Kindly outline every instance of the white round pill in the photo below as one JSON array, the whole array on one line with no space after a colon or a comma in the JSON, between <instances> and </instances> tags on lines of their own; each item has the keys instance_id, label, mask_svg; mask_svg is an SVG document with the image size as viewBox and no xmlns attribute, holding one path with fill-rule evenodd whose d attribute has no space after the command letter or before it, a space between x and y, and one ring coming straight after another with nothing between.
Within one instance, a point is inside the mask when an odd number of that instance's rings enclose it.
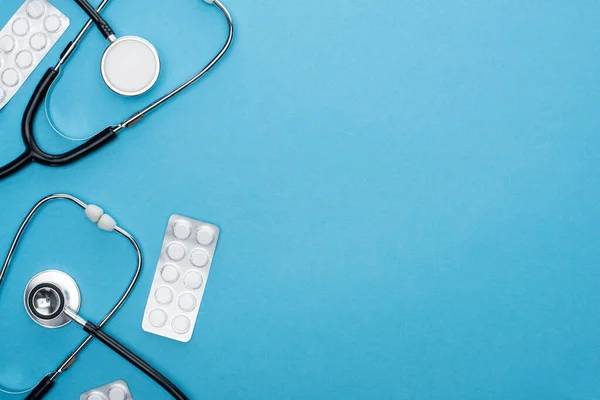
<instances>
[{"instance_id":1,"label":"white round pill","mask_svg":"<svg viewBox=\"0 0 600 400\"><path fill-rule=\"evenodd\" d=\"M189 288L189 289L196 290L200 288L202 286L203 282L203 278L201 274L199 272L195 271L191 271L186 274L184 278L184 282L185 286Z\"/></svg>"},{"instance_id":2,"label":"white round pill","mask_svg":"<svg viewBox=\"0 0 600 400\"><path fill-rule=\"evenodd\" d=\"M31 52L27 50L20 51L17 55L15 60L17 65L22 69L26 69L32 66L33 62L33 56Z\"/></svg>"},{"instance_id":3,"label":"white round pill","mask_svg":"<svg viewBox=\"0 0 600 400\"><path fill-rule=\"evenodd\" d=\"M182 311L186 311L187 312L192 311L195 307L196 309L196 296L190 293L183 293L179 298L179 302L178 300L177 304Z\"/></svg>"},{"instance_id":4,"label":"white round pill","mask_svg":"<svg viewBox=\"0 0 600 400\"><path fill-rule=\"evenodd\" d=\"M125 390L124 391L122 387L114 386L109 389L109 393L108 394L109 400L125 400L127 396Z\"/></svg>"},{"instance_id":5,"label":"white round pill","mask_svg":"<svg viewBox=\"0 0 600 400\"><path fill-rule=\"evenodd\" d=\"M11 68L5 70L2 74L2 82L7 86L12 87L16 86L19 82L20 79L19 74L15 69Z\"/></svg>"},{"instance_id":6,"label":"white round pill","mask_svg":"<svg viewBox=\"0 0 600 400\"><path fill-rule=\"evenodd\" d=\"M214 231L211 227L207 226L203 226L197 230L196 239L199 244L206 246L212 243L214 239L214 235L215 235Z\"/></svg>"},{"instance_id":7,"label":"white round pill","mask_svg":"<svg viewBox=\"0 0 600 400\"><path fill-rule=\"evenodd\" d=\"M13 33L18 36L26 36L29 31L30 27L29 22L24 18L19 18L13 22L12 29Z\"/></svg>"},{"instance_id":8,"label":"white round pill","mask_svg":"<svg viewBox=\"0 0 600 400\"><path fill-rule=\"evenodd\" d=\"M40 32L33 34L29 41L31 48L37 51L40 51L46 48L48 40L46 35L43 33Z\"/></svg>"},{"instance_id":9,"label":"white round pill","mask_svg":"<svg viewBox=\"0 0 600 400\"><path fill-rule=\"evenodd\" d=\"M162 267L161 272L161 276L164 281L168 283L172 283L177 281L178 280L180 275L179 271L177 267L171 264L167 264Z\"/></svg>"},{"instance_id":10,"label":"white round pill","mask_svg":"<svg viewBox=\"0 0 600 400\"><path fill-rule=\"evenodd\" d=\"M91 393L87 398L87 400L106 400L107 398L103 393L95 392L93 393Z\"/></svg>"},{"instance_id":11,"label":"white round pill","mask_svg":"<svg viewBox=\"0 0 600 400\"><path fill-rule=\"evenodd\" d=\"M161 309L153 309L149 314L149 320L152 325L156 327L163 327L166 323L167 319L167 315L165 311Z\"/></svg>"},{"instance_id":12,"label":"white round pill","mask_svg":"<svg viewBox=\"0 0 600 400\"><path fill-rule=\"evenodd\" d=\"M183 259L184 258L186 253L185 248L182 244L178 243L172 243L168 245L167 250L167 254L169 258L175 261L179 261Z\"/></svg>"},{"instance_id":13,"label":"white round pill","mask_svg":"<svg viewBox=\"0 0 600 400\"><path fill-rule=\"evenodd\" d=\"M60 29L61 25L61 21L59 17L55 15L51 15L47 17L46 17L44 21L44 26L47 31L51 33L55 33L56 32Z\"/></svg>"},{"instance_id":14,"label":"white round pill","mask_svg":"<svg viewBox=\"0 0 600 400\"><path fill-rule=\"evenodd\" d=\"M3 53L7 54L13 51L15 47L15 41L12 37L8 36L4 36L0 38L0 49Z\"/></svg>"},{"instance_id":15,"label":"white round pill","mask_svg":"<svg viewBox=\"0 0 600 400\"><path fill-rule=\"evenodd\" d=\"M29 2L29 3L26 10L28 15L32 18L34 19L38 19L42 17L45 11L45 6L41 1L37 0L33 0Z\"/></svg>"},{"instance_id":16,"label":"white round pill","mask_svg":"<svg viewBox=\"0 0 600 400\"><path fill-rule=\"evenodd\" d=\"M190 255L190 262L195 266L201 268L201 267L205 267L209 262L209 256L207 252L203 249L197 248L192 251Z\"/></svg>"},{"instance_id":17,"label":"white round pill","mask_svg":"<svg viewBox=\"0 0 600 400\"><path fill-rule=\"evenodd\" d=\"M190 320L185 316L181 315L180 315L176 317L175 317L172 322L172 327L175 332L181 334L188 332L191 324Z\"/></svg>"},{"instance_id":18,"label":"white round pill","mask_svg":"<svg viewBox=\"0 0 600 400\"><path fill-rule=\"evenodd\" d=\"M171 303L174 295L172 290L168 287L164 286L157 289L155 293L155 297L156 301L160 304L166 305Z\"/></svg>"},{"instance_id":19,"label":"white round pill","mask_svg":"<svg viewBox=\"0 0 600 400\"><path fill-rule=\"evenodd\" d=\"M195 296L189 293L185 293L180 296L180 297L178 301L178 305L181 310L187 312L189 312L195 309L197 301Z\"/></svg>"},{"instance_id":20,"label":"white round pill","mask_svg":"<svg viewBox=\"0 0 600 400\"><path fill-rule=\"evenodd\" d=\"M186 221L177 221L173 226L173 232L174 236L181 240L184 240L188 238L191 234L192 229L190 223Z\"/></svg>"}]
</instances>

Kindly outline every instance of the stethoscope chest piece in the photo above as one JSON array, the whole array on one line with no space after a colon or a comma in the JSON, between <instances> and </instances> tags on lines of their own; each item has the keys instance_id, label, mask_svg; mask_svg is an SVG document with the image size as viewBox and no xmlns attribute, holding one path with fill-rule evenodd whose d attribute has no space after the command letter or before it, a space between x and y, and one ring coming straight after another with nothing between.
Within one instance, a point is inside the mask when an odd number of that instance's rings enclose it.
<instances>
[{"instance_id":1,"label":"stethoscope chest piece","mask_svg":"<svg viewBox=\"0 0 600 400\"><path fill-rule=\"evenodd\" d=\"M31 319L41 326L48 328L58 328L66 325L72 320L62 311L67 307L75 312L79 311L81 304L81 296L80 291L75 281L67 274L63 272L55 270L48 270L37 274L30 280L26 286L24 297L25 308Z\"/></svg>"},{"instance_id":2,"label":"stethoscope chest piece","mask_svg":"<svg viewBox=\"0 0 600 400\"><path fill-rule=\"evenodd\" d=\"M113 41L105 51L101 63L101 71L103 79L108 87L113 91L118 94L126 96L136 96L144 93L151 89L158 79L160 72L160 59L157 51L151 43L144 39L134 36L124 36Z\"/></svg>"}]
</instances>

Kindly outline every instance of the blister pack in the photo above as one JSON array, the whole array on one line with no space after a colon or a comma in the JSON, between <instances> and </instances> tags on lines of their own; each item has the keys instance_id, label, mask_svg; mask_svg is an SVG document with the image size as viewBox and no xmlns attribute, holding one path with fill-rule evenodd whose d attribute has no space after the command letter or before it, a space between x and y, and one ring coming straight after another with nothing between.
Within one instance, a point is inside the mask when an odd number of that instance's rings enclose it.
<instances>
[{"instance_id":1,"label":"blister pack","mask_svg":"<svg viewBox=\"0 0 600 400\"><path fill-rule=\"evenodd\" d=\"M27 0L13 16L0 32L0 110L11 100L38 65L56 43L69 26L70 20L55 7L46 0Z\"/></svg>"},{"instance_id":2,"label":"blister pack","mask_svg":"<svg viewBox=\"0 0 600 400\"><path fill-rule=\"evenodd\" d=\"M80 396L80 400L133 400L131 392L126 382L122 380L119 380L114 382L107 384L95 389L93 389L84 393Z\"/></svg>"},{"instance_id":3,"label":"blister pack","mask_svg":"<svg viewBox=\"0 0 600 400\"><path fill-rule=\"evenodd\" d=\"M173 215L169 220L152 286L144 315L142 326L145 331L182 342L187 342L191 340L216 248L219 231L217 226L178 215Z\"/></svg>"}]
</instances>

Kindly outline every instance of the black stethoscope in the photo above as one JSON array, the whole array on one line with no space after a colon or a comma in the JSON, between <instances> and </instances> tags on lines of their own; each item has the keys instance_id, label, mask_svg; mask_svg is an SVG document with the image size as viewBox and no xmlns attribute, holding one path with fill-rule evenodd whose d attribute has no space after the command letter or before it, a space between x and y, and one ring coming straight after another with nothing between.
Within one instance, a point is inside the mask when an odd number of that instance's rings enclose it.
<instances>
[{"instance_id":1,"label":"black stethoscope","mask_svg":"<svg viewBox=\"0 0 600 400\"><path fill-rule=\"evenodd\" d=\"M137 255L136 269L124 292L110 311L97 325L86 320L78 314L81 303L81 294L75 280L63 271L49 270L38 273L26 285L24 297L25 309L33 321L45 328L60 328L74 321L89 335L72 351L56 370L44 376L33 389L20 392L11 392L1 389L0 391L10 394L20 394L29 393L25 400L39 400L46 396L54 386L55 382L77 359L80 354L94 338L103 343L164 388L176 400L188 400L187 396L174 384L158 371L115 339L105 333L102 329L115 315L128 299L139 279L142 267L142 255L139 244L131 234L117 225L114 219L107 214L98 206L87 204L75 197L67 194L54 194L43 198L32 208L18 229L5 260L0 270L0 287L4 279L24 232L35 215L47 203L59 200L65 200L75 204L84 210L86 216L102 230L119 234L131 243Z\"/></svg>"},{"instance_id":2,"label":"black stethoscope","mask_svg":"<svg viewBox=\"0 0 600 400\"><path fill-rule=\"evenodd\" d=\"M111 336L106 333L97 325L81 317L78 311L81 301L81 296L70 296L72 292L79 293L79 289L73 279L63 271L49 270L42 272L31 279L26 288L25 297L25 307L31 318L43 326L53 328L52 322L59 320L63 321L61 325L56 327L63 326L73 321L80 325L86 333L98 340L126 360L160 385L174 398L178 400L188 400L187 396L173 383L149 364ZM27 397L27 399L34 400L42 399L55 384L50 375L46 375L38 384ZM76 297L75 305L69 304Z\"/></svg>"},{"instance_id":3,"label":"black stethoscope","mask_svg":"<svg viewBox=\"0 0 600 400\"><path fill-rule=\"evenodd\" d=\"M115 139L120 131L132 126L152 111L165 103L194 83L206 74L223 57L230 47L234 36L234 25L230 14L219 0L203 0L207 3L215 5L223 14L227 20L229 29L228 38L220 51L202 70L178 87L129 117L117 125L109 126L72 150L59 154L50 154L41 149L35 138L33 127L35 118L50 89L59 76L62 67L69 59L91 25L95 23L103 34L111 43L105 52L102 63L102 72L104 80L113 91L125 95L135 95L143 92L149 88L156 80L158 72L139 88L135 89L124 87L119 87L119 81L123 82L122 76L111 79L111 70L119 70L114 68L110 69L111 56L119 46L129 46L133 44L144 47L152 55L156 55L155 49L148 43L140 38L128 36L117 39L109 25L101 18L99 14L107 4L109 0L104 0L96 10L84 0L76 0L91 18L86 24L73 41L68 44L56 65L48 70L38 84L25 110L21 125L22 136L26 149L18 158L0 168L0 180L14 174L27 165L34 162L47 166L55 167L62 166L72 163L100 148ZM157 56L155 62L159 63Z\"/></svg>"}]
</instances>

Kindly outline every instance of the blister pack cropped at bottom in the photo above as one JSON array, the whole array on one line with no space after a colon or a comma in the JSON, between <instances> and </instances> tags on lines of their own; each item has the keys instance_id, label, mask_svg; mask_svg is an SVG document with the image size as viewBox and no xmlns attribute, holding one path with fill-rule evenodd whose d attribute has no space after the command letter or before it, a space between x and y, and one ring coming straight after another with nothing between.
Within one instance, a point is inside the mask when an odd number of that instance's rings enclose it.
<instances>
[{"instance_id":1,"label":"blister pack cropped at bottom","mask_svg":"<svg viewBox=\"0 0 600 400\"><path fill-rule=\"evenodd\" d=\"M126 382L122 380L117 381L113 382L91 390L84 393L80 396L80 400L134 400L129 387Z\"/></svg>"}]
</instances>

